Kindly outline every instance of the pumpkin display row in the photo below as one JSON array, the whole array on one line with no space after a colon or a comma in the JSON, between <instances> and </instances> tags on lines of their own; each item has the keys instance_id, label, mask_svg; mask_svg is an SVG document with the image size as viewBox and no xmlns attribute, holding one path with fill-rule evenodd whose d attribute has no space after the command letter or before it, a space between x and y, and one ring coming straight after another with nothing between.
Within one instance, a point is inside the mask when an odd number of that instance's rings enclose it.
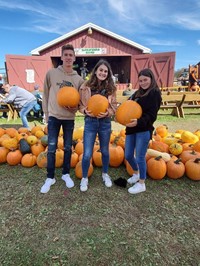
<instances>
[{"instance_id":1,"label":"pumpkin display row","mask_svg":"<svg viewBox=\"0 0 200 266\"><path fill-rule=\"evenodd\" d=\"M169 133L167 127L163 125L156 128L155 133L152 140L150 141L146 156L147 164L147 172L150 177L156 180L161 179L167 176L174 179L180 178L185 174L191 179L196 180L200 180L200 131L198 130L193 133L189 131L183 130L176 131L175 133ZM31 167L35 165L41 168L46 167L47 162L48 136L47 127L43 127L39 125L35 125L30 131L24 128L14 129L16 128L0 128L0 163L7 163L10 165L15 165L20 164L25 167ZM119 132L113 131L111 135L109 148L110 156L110 167L118 167L124 163L127 171L130 176L134 173L130 166L124 159L125 129L123 129ZM81 178L82 173L81 166L81 161L83 153L83 142L82 142L84 127L80 127L76 129L75 128L73 136L74 141L72 149L71 167L75 169L75 173L77 177ZM94 166L98 167L102 167L102 159L98 139L97 139L94 146L90 169L90 175L92 174ZM63 163L63 158L64 154L63 147L63 133L61 128L59 135L56 153L56 167L61 167Z\"/></svg>"}]
</instances>

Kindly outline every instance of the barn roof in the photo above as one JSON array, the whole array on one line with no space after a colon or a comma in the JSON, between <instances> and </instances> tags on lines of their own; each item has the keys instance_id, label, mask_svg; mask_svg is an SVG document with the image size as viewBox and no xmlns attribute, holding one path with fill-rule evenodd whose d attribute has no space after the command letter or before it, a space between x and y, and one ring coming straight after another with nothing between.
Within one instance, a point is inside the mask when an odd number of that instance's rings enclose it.
<instances>
[{"instance_id":1,"label":"barn roof","mask_svg":"<svg viewBox=\"0 0 200 266\"><path fill-rule=\"evenodd\" d=\"M142 50L143 53L149 53L153 52L148 48L130 40L112 32L107 30L92 23L88 23L74 30L55 39L31 51L31 55L40 55L40 52L60 42L77 34L79 34L78 33L90 28L100 32L113 38L119 41L123 42L140 50Z\"/></svg>"}]
</instances>

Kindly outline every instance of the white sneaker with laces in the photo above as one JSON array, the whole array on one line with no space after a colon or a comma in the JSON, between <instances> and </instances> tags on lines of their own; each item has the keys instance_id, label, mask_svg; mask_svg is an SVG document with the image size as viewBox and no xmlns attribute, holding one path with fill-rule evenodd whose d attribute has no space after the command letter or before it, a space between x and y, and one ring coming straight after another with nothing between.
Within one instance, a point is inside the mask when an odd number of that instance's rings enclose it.
<instances>
[{"instance_id":1,"label":"white sneaker with laces","mask_svg":"<svg viewBox=\"0 0 200 266\"><path fill-rule=\"evenodd\" d=\"M82 178L81 180L80 187L80 191L84 192L88 190L88 178Z\"/></svg>"},{"instance_id":2,"label":"white sneaker with laces","mask_svg":"<svg viewBox=\"0 0 200 266\"><path fill-rule=\"evenodd\" d=\"M53 178L47 178L45 181L44 185L42 186L40 192L43 193L47 193L50 189L50 188L54 183L55 185L56 179L55 178L51 179Z\"/></svg>"},{"instance_id":3,"label":"white sneaker with laces","mask_svg":"<svg viewBox=\"0 0 200 266\"><path fill-rule=\"evenodd\" d=\"M133 184L139 181L140 176L138 175L140 174L133 174L132 177L131 177L126 181L130 184Z\"/></svg>"},{"instance_id":4,"label":"white sneaker with laces","mask_svg":"<svg viewBox=\"0 0 200 266\"><path fill-rule=\"evenodd\" d=\"M69 174L64 174L66 175L62 175L62 180L64 180L66 184L67 189L68 188L70 188L74 187L74 182L71 178Z\"/></svg>"},{"instance_id":5,"label":"white sneaker with laces","mask_svg":"<svg viewBox=\"0 0 200 266\"><path fill-rule=\"evenodd\" d=\"M137 182L137 183L128 189L128 192L131 194L137 194L143 192L147 191L146 190L146 186L145 183L141 183Z\"/></svg>"},{"instance_id":6,"label":"white sneaker with laces","mask_svg":"<svg viewBox=\"0 0 200 266\"><path fill-rule=\"evenodd\" d=\"M103 182L104 182L106 187L111 187L112 186L112 182L110 177L107 173L103 173L102 176Z\"/></svg>"}]
</instances>

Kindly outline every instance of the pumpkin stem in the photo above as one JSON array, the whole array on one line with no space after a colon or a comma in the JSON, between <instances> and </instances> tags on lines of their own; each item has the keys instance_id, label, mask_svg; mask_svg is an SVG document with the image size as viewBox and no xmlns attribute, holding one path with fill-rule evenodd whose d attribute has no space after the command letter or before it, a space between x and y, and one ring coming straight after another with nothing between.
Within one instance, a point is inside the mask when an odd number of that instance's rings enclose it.
<instances>
[{"instance_id":1,"label":"pumpkin stem","mask_svg":"<svg viewBox=\"0 0 200 266\"><path fill-rule=\"evenodd\" d=\"M200 162L200 158L196 158L194 161L195 163L199 163Z\"/></svg>"},{"instance_id":2,"label":"pumpkin stem","mask_svg":"<svg viewBox=\"0 0 200 266\"><path fill-rule=\"evenodd\" d=\"M178 164L182 161L181 158L179 158L173 162L176 164Z\"/></svg>"},{"instance_id":3,"label":"pumpkin stem","mask_svg":"<svg viewBox=\"0 0 200 266\"><path fill-rule=\"evenodd\" d=\"M159 161L162 157L163 156L158 156L154 158L155 160Z\"/></svg>"}]
</instances>

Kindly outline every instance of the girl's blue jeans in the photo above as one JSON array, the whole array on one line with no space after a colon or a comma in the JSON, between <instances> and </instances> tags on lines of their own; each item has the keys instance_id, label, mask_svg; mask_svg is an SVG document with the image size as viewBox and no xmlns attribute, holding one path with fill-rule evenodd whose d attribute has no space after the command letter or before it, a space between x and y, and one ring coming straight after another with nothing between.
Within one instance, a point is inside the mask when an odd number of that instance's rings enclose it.
<instances>
[{"instance_id":1,"label":"girl's blue jeans","mask_svg":"<svg viewBox=\"0 0 200 266\"><path fill-rule=\"evenodd\" d=\"M22 121L23 127L28 128L29 128L29 126L27 118L27 114L32 110L34 106L37 102L37 100L34 100L34 101L27 103L23 106L19 113L20 117Z\"/></svg>"},{"instance_id":2,"label":"girl's blue jeans","mask_svg":"<svg viewBox=\"0 0 200 266\"><path fill-rule=\"evenodd\" d=\"M146 169L147 171L146 162L146 157L145 159L146 153L150 139L150 132L148 131L144 131L146 132L140 132L129 135L126 135L125 148L125 158L129 163L135 172L139 170L140 174L140 179L146 180Z\"/></svg>"},{"instance_id":3,"label":"girl's blue jeans","mask_svg":"<svg viewBox=\"0 0 200 266\"><path fill-rule=\"evenodd\" d=\"M50 116L48 120L48 142L47 163L47 178L54 178L55 168L55 155L57 147L58 138L61 126L62 126L63 131L64 149L64 157L62 174L65 175L65 174L69 174L70 170L70 165L72 149L72 138L74 127L74 120L61 120L54 117Z\"/></svg>"},{"instance_id":4,"label":"girl's blue jeans","mask_svg":"<svg viewBox=\"0 0 200 266\"><path fill-rule=\"evenodd\" d=\"M102 155L102 167L103 173L107 173L108 172L109 162L109 145L111 130L111 119L108 117L102 118L100 119L87 116L85 117L84 134L84 140L83 138L84 146L84 150L82 162L82 174L84 178L88 176L88 171L90 164L90 160L92 156L93 152L93 149L97 134L99 139L100 144L100 148Z\"/></svg>"}]
</instances>

